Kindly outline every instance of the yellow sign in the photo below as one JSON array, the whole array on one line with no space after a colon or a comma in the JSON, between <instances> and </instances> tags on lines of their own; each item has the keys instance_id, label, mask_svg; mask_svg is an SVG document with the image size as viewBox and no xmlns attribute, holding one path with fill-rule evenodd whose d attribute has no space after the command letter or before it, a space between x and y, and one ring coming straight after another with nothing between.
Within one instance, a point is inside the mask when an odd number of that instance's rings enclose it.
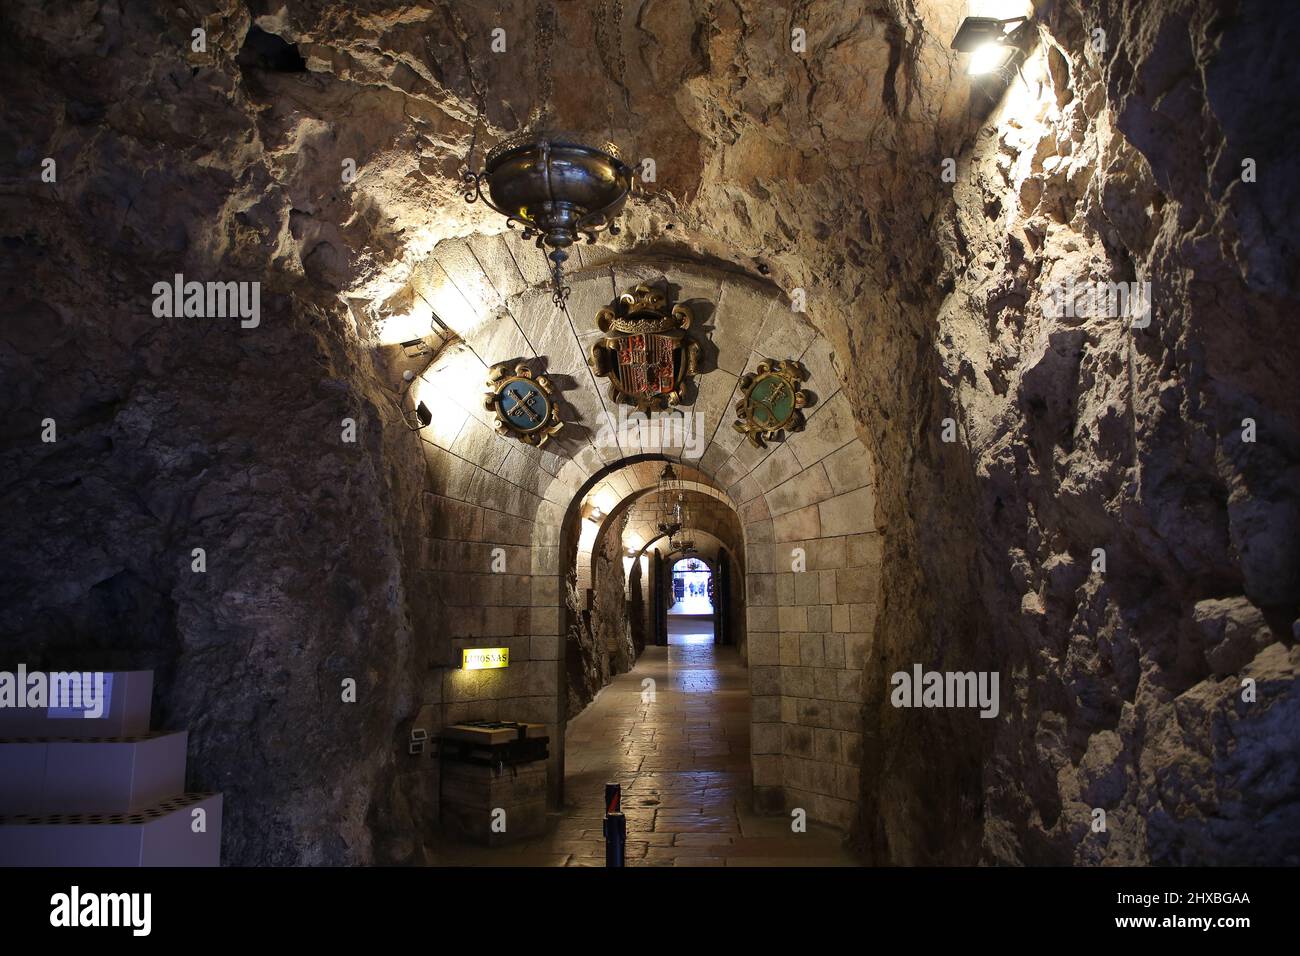
<instances>
[{"instance_id":1,"label":"yellow sign","mask_svg":"<svg viewBox=\"0 0 1300 956\"><path fill-rule=\"evenodd\" d=\"M505 647L495 648L465 648L462 652L462 668L468 670L493 669L509 667L509 649Z\"/></svg>"}]
</instances>

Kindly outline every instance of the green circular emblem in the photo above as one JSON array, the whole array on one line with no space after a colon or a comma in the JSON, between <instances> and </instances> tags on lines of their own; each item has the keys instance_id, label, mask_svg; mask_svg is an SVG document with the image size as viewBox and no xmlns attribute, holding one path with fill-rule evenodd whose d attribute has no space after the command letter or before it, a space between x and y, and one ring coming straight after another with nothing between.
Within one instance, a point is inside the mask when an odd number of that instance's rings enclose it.
<instances>
[{"instance_id":1,"label":"green circular emblem","mask_svg":"<svg viewBox=\"0 0 1300 956\"><path fill-rule=\"evenodd\" d=\"M796 360L776 361L766 360L759 363L755 371L741 376L738 383L744 394L736 404L737 421L733 423L735 429L745 435L753 446L761 448L766 447L765 439L783 432L797 432L803 429L805 424L801 409L805 408L811 396L799 387L809 376Z\"/></svg>"},{"instance_id":2,"label":"green circular emblem","mask_svg":"<svg viewBox=\"0 0 1300 956\"><path fill-rule=\"evenodd\" d=\"M756 377L748 395L753 423L765 431L773 431L783 428L790 422L796 409L795 398L795 390L787 379L775 373L769 372Z\"/></svg>"}]
</instances>

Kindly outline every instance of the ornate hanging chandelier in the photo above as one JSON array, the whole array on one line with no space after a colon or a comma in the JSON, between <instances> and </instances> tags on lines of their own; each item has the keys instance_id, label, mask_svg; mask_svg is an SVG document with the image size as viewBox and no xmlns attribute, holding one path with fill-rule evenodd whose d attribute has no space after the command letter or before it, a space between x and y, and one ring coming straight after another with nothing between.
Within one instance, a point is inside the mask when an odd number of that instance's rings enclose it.
<instances>
[{"instance_id":1,"label":"ornate hanging chandelier","mask_svg":"<svg viewBox=\"0 0 1300 956\"><path fill-rule=\"evenodd\" d=\"M619 233L617 222L633 186L633 174L612 142L593 147L576 134L549 129L546 121L551 89L551 45L554 35L556 15L550 0L539 0L537 11L537 98L525 132L497 144L488 152L482 171L473 170L473 139L463 174L463 197L469 204L480 200L506 218L508 228L520 224L524 240L535 240L538 249L547 250L553 302L562 307L571 290L564 284L563 264L568 258L568 248L583 238L594 245L600 232ZM622 2L615 5L616 26L621 38ZM621 39L618 78L622 84Z\"/></svg>"},{"instance_id":2,"label":"ornate hanging chandelier","mask_svg":"<svg viewBox=\"0 0 1300 956\"><path fill-rule=\"evenodd\" d=\"M609 142L598 147L584 145L575 134L544 132L522 134L498 144L488 153L483 171L464 173L466 202L480 200L507 219L508 228L520 224L524 241L535 239L538 249L550 248L552 295L557 305L562 305L570 293L562 274L569 248L582 237L594 244L601 230L617 236L619 228L614 221L623 209L632 186L632 171L621 161L617 148Z\"/></svg>"},{"instance_id":3,"label":"ornate hanging chandelier","mask_svg":"<svg viewBox=\"0 0 1300 956\"><path fill-rule=\"evenodd\" d=\"M679 509L676 518L679 524L679 530L670 540L670 547L674 550L680 550L686 553L691 553L695 551L695 543L693 539L685 537L686 532L692 525L692 517L689 505L685 503L684 496L679 493L678 505Z\"/></svg>"}]
</instances>

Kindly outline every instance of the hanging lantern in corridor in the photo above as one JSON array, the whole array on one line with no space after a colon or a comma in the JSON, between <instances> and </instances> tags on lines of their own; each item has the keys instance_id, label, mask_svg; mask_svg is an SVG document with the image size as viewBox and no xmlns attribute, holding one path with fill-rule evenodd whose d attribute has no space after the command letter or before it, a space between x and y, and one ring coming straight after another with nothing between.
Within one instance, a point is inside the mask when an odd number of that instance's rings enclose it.
<instances>
[{"instance_id":1,"label":"hanging lantern in corridor","mask_svg":"<svg viewBox=\"0 0 1300 956\"><path fill-rule=\"evenodd\" d=\"M551 85L551 49L557 16L550 0L539 0L536 13L537 31L535 41L536 101L523 132L498 144L488 152L482 171L473 168L474 139L462 175L464 200L470 204L479 200L506 218L508 228L520 224L524 240L535 240L538 248L547 252L553 302L562 307L571 292L564 282L563 265L569 256L568 249L583 238L594 244L600 232L618 235L617 221L632 189L633 173L611 141L593 146L588 138L551 129L547 123ZM621 37L622 5L617 3L612 14L618 52L617 81L625 86ZM612 109L609 115L612 137ZM483 101L480 93L480 119ZM602 21L597 26L611 27Z\"/></svg>"},{"instance_id":2,"label":"hanging lantern in corridor","mask_svg":"<svg viewBox=\"0 0 1300 956\"><path fill-rule=\"evenodd\" d=\"M657 487L657 511L660 518L657 529L661 535L672 537L682 528L682 512L684 497L678 485L677 476L670 461L661 472Z\"/></svg>"}]
</instances>

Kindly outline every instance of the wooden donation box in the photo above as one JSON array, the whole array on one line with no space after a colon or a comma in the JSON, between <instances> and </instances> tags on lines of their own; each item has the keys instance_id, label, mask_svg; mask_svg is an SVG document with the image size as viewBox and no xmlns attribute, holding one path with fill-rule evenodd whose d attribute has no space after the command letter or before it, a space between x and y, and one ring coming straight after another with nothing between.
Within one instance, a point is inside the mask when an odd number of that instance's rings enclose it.
<instances>
[{"instance_id":1,"label":"wooden donation box","mask_svg":"<svg viewBox=\"0 0 1300 956\"><path fill-rule=\"evenodd\" d=\"M547 761L549 739L542 724L501 721L478 721L445 726L439 738L441 818L444 830L451 836L473 842L495 846L545 834L546 826Z\"/></svg>"}]
</instances>

